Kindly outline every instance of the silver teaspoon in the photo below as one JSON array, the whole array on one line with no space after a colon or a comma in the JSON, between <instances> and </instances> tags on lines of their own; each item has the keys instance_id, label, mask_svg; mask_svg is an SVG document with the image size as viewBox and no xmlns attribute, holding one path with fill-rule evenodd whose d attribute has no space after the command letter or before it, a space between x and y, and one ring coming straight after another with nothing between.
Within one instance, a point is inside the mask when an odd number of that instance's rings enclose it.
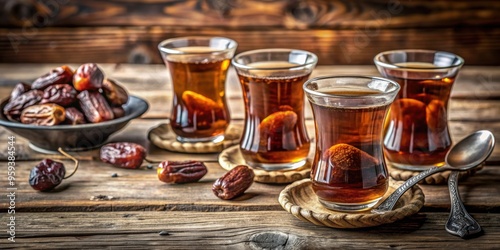
<instances>
[{"instance_id":1,"label":"silver teaspoon","mask_svg":"<svg viewBox=\"0 0 500 250\"><path fill-rule=\"evenodd\" d=\"M480 226L476 220L467 212L463 203L460 197L458 186L458 177L459 175L457 171L452 171L451 175L449 176L448 183L450 193L451 207L450 214L447 222L445 226L446 231L454 235L464 238L471 235L476 234L481 232L482 230ZM489 141L491 148L487 148L492 150L495 144L495 140L491 132L487 131L479 131L475 133L482 133L485 141ZM447 160L451 162L455 160L456 162L451 164L461 164L459 159L451 159L451 158ZM481 154L478 152L471 152L474 154ZM479 148L473 148L477 150Z\"/></svg>"},{"instance_id":2,"label":"silver teaspoon","mask_svg":"<svg viewBox=\"0 0 500 250\"><path fill-rule=\"evenodd\" d=\"M433 174L440 172L453 170L458 171L466 171L476 167L483 163L490 155L494 147L494 138L492 132L485 130L480 130L466 137L453 146L447 154L445 160L447 165L440 167L433 167L416 175L409 179L398 188L376 208L370 211L373 213L378 214L382 214L392 210L399 199L406 191L423 179Z\"/></svg>"}]
</instances>

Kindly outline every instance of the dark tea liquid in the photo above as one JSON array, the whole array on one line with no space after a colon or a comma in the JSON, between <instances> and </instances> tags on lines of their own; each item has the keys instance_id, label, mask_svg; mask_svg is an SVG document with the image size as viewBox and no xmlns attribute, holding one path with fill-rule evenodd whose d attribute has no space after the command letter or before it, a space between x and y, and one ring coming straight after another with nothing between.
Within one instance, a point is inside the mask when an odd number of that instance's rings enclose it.
<instances>
[{"instance_id":1,"label":"dark tea liquid","mask_svg":"<svg viewBox=\"0 0 500 250\"><path fill-rule=\"evenodd\" d=\"M383 106L357 108L344 108L324 106L312 103L313 112L316 126L316 135L317 141L314 164L311 173L311 178L313 182L313 190L322 202L341 204L366 204L376 201L384 195L388 187L388 175L384 161L381 142L384 119L389 105ZM336 95L359 96L379 92L354 91L350 92L323 92ZM351 99L354 107L359 100Z\"/></svg>"},{"instance_id":2,"label":"dark tea liquid","mask_svg":"<svg viewBox=\"0 0 500 250\"><path fill-rule=\"evenodd\" d=\"M240 144L242 155L249 165L256 167L269 164L294 163L306 160L309 151L310 143L304 123L304 94L302 88L303 83L308 79L309 73L297 76L296 72L290 71L286 73L282 71L265 70L266 77L262 77L263 72L259 72L259 77L238 74L243 92L246 119L243 135ZM251 67L268 68L298 66L287 62L263 62L247 65Z\"/></svg>"},{"instance_id":3,"label":"dark tea liquid","mask_svg":"<svg viewBox=\"0 0 500 250\"><path fill-rule=\"evenodd\" d=\"M203 60L192 55L186 55L184 56L173 56L174 60L167 60L167 64L172 78L174 92L173 101L173 108L171 114L171 126L176 135L185 138L199 139L205 138L209 139L223 134L229 124L230 118L225 98L225 84L227 72L230 63L230 59L205 56ZM175 48L177 50L194 53L206 53L214 50L208 47L186 47L184 48Z\"/></svg>"},{"instance_id":4,"label":"dark tea liquid","mask_svg":"<svg viewBox=\"0 0 500 250\"><path fill-rule=\"evenodd\" d=\"M424 72L406 72L403 77L400 72L392 71L388 71L386 77L398 82L401 86L401 90L392 105L386 123L384 143L384 150L387 158L392 164L417 166L439 165L444 163L444 159L452 144L447 124L447 116L448 102L455 77L449 78L433 79L435 74ZM406 66L425 68L436 67L429 63L405 63Z\"/></svg>"}]
</instances>

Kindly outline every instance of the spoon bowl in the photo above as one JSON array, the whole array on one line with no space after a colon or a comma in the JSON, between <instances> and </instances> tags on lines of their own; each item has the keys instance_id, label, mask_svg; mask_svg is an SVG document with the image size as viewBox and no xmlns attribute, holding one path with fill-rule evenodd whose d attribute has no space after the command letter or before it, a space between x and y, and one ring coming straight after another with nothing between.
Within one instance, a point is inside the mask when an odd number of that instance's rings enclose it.
<instances>
[{"instance_id":1,"label":"spoon bowl","mask_svg":"<svg viewBox=\"0 0 500 250\"><path fill-rule=\"evenodd\" d=\"M463 139L458 143L452 147L445 157L446 164L450 167L455 168L455 170L467 170L473 168L482 164L491 154L494 148L495 142L494 136L491 131L485 130L481 130L473 133L469 135Z\"/></svg>"}]
</instances>

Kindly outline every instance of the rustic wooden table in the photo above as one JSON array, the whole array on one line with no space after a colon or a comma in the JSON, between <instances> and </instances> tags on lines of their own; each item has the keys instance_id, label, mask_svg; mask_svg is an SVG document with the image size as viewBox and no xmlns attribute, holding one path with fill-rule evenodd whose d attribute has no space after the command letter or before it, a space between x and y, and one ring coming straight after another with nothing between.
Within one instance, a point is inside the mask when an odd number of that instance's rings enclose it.
<instances>
[{"instance_id":1,"label":"rustic wooden table","mask_svg":"<svg viewBox=\"0 0 500 250\"><path fill-rule=\"evenodd\" d=\"M40 159L47 157L31 150L26 140L0 127L1 194L0 203L0 248L111 248L195 248L218 249L223 248L284 249L351 248L360 249L397 248L458 249L477 248L492 249L500 247L500 147L496 148L483 169L460 184L460 192L467 208L484 229L483 235L466 240L448 234L444 228L450 206L447 185L421 185L426 197L424 208L417 214L394 223L371 228L355 229L335 229L313 225L299 220L284 210L278 203L278 195L285 185L270 185L254 183L243 198L232 201L223 201L212 195L211 184L226 171L217 164L217 154L187 154L170 152L157 148L148 141L147 134L150 129L164 122L169 112L171 92L164 65L125 65L103 64L103 68L107 75L121 81L133 95L144 97L150 104L150 110L140 119L134 120L124 129L111 137L109 141L129 141L139 143L147 147L150 158L160 160L202 160L209 168L208 174L197 184L171 185L158 181L155 169L126 170L112 167L97 160L98 150L76 153L76 157L82 159L81 166L76 175L67 180L53 192L35 192L27 183L29 171ZM449 116L452 136L455 141L476 130L489 129L500 139L500 67L464 67L453 90ZM0 97L5 98L17 81L29 81L58 65L22 64L0 64ZM15 214L8 214L10 204L7 182L7 136L16 136L15 203ZM240 89L233 70L231 70L228 89L233 124L242 124L244 115ZM379 75L373 66L319 66L312 75L343 74ZM10 216L15 216L15 243L8 241ZM114 200L98 201L89 198L100 195L114 196ZM310 135L314 135L310 109L306 114Z\"/></svg>"}]
</instances>

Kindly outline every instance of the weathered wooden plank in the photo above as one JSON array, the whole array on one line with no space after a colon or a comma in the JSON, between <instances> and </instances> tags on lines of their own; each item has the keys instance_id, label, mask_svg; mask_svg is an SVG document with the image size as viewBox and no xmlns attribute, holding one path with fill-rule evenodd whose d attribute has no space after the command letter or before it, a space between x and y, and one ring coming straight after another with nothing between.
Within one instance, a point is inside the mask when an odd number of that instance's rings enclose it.
<instances>
[{"instance_id":1,"label":"weathered wooden plank","mask_svg":"<svg viewBox=\"0 0 500 250\"><path fill-rule=\"evenodd\" d=\"M368 1L310 0L306 2L287 0L264 1L260 0L219 1L211 0L204 1L140 0L116 1L99 1L95 0L79 1L56 0L48 2L12 0L0 3L0 26L87 26L107 26L111 24L122 26L150 26L155 25L199 27L215 26L238 27L261 27L306 28L318 26L340 28L370 28L383 26L389 28L450 26L459 25L476 26L500 24L496 16L500 8L497 1L452 1L448 0L434 1L394 1L372 0Z\"/></svg>"},{"instance_id":2,"label":"weathered wooden plank","mask_svg":"<svg viewBox=\"0 0 500 250\"><path fill-rule=\"evenodd\" d=\"M479 67L465 66L461 72L452 92L452 100L450 104L450 112L449 119L455 121L467 120L484 121L496 121L500 118L496 114L500 113L500 86L500 67ZM153 118L166 118L170 114L172 89L166 68L162 65L100 64L104 71L109 77L116 79L128 89L130 93L144 98L150 103L150 110L142 117ZM38 76L43 74L60 64L0 64L0 98L3 99L7 97L15 84L21 81L30 83ZM231 67L226 89L231 114L233 119L244 119L244 110L240 85L234 70ZM328 75L379 75L374 66L318 66L313 72L312 77ZM306 116L309 120L312 116L309 105L306 105ZM76 68L79 64L71 64L71 68Z\"/></svg>"},{"instance_id":3,"label":"weathered wooden plank","mask_svg":"<svg viewBox=\"0 0 500 250\"><path fill-rule=\"evenodd\" d=\"M444 229L448 213L420 213L394 223L371 228L345 230L323 227L300 221L284 211L248 212L212 212L208 213L167 211L163 212L63 213L16 213L16 243L10 243L6 240L7 235L4 229L0 234L4 240L0 241L0 248L24 249L45 246L57 248L90 248L94 249L107 248L147 248L192 249L203 247L203 249L332 249L386 249L496 249L500 243L500 215L495 213L489 214L471 214L479 221L485 233L469 240L463 240L447 233ZM164 231L163 236L158 233Z\"/></svg>"},{"instance_id":4,"label":"weathered wooden plank","mask_svg":"<svg viewBox=\"0 0 500 250\"><path fill-rule=\"evenodd\" d=\"M145 146L148 149L152 159L163 159L163 157L171 157L178 160L187 160L216 161L218 154L189 154L172 152L161 149L151 144L147 138L148 131L160 124L165 123L165 119L139 119L133 121L122 130L113 135L109 138L108 142L126 141L138 143ZM7 159L8 136L16 136L16 146L17 160L27 161L25 160L44 159L46 155L35 153L28 145L28 141L19 135L16 135L2 127L0 127L0 161ZM492 131L496 138L500 138L500 122L460 122L450 121L450 128L452 140L455 142L478 130L485 129ZM83 159L97 159L98 154L97 149L85 152L75 152L75 154ZM488 161L493 164L500 163L500 147L496 147L493 152ZM314 124L312 120L308 118L306 125L310 138L314 138ZM239 128L243 127L243 120L232 120L232 125Z\"/></svg>"},{"instance_id":5,"label":"weathered wooden plank","mask_svg":"<svg viewBox=\"0 0 500 250\"><path fill-rule=\"evenodd\" d=\"M123 64L109 64L103 63L99 65L103 70L107 76L117 80L126 86L127 89L132 92L144 91L155 92L166 92L171 91L171 85L167 70L163 64L145 65ZM452 92L452 98L457 99L496 99L500 98L500 67L496 66L491 67L483 66L466 66L461 70ZM0 94L0 98L6 97L10 91L8 87L12 88L17 82L25 82L30 83L39 76L64 63L56 64L45 63L43 64L0 64ZM312 77L331 75L358 75L375 76L379 75L375 67L370 65L357 65L353 66L337 65L321 65L316 67L311 76ZM227 88L228 96L233 97L241 97L241 89L235 71L231 68L228 74ZM71 68L75 69L81 64L68 64Z\"/></svg>"},{"instance_id":6,"label":"weathered wooden plank","mask_svg":"<svg viewBox=\"0 0 500 250\"><path fill-rule=\"evenodd\" d=\"M127 211L150 210L206 211L281 210L277 200L279 193L286 185L271 185L256 183L248 190L246 194L235 201L224 201L219 199L211 192L212 183L226 171L217 164L217 154L176 154L161 150L150 150L149 158L156 160L201 160L205 162L208 168L208 173L200 182L181 185L171 185L158 181L155 163L152 169L143 168L136 170L117 168L98 161L98 150L88 152L75 154L84 156L77 174L66 180L53 192L38 192L32 189L27 182L30 169L39 161L16 161L15 176L16 180L16 195L17 211L23 212L41 211L45 212L86 211ZM486 167L474 176L460 183L460 190L466 204L472 211L485 212L500 212L500 195L497 184L500 177L500 167L498 163ZM427 197L424 210L437 211L447 211L449 207L448 191L445 185L422 187ZM90 197L99 195L113 196L117 199L109 201L91 201ZM0 214L7 209L7 200L3 198L0 202ZM66 159L62 159L69 172L73 167L72 161ZM7 176L7 168L0 168L0 176ZM7 182L1 182L0 188L7 188ZM111 177L115 172L119 177ZM497 159L499 152L494 152ZM93 162L87 157L93 157ZM33 154L29 157L37 157Z\"/></svg>"},{"instance_id":7,"label":"weathered wooden plank","mask_svg":"<svg viewBox=\"0 0 500 250\"><path fill-rule=\"evenodd\" d=\"M171 86L170 81L166 67L162 64L144 65L132 64L100 63L99 65L107 76L115 79L125 85L130 92L147 91L162 94L171 90ZM500 99L500 66L469 66L466 61L466 65L461 70L452 91L452 98L457 99ZM0 63L0 99L6 97L10 91L7 87L12 87L20 81L30 83L39 76L44 74L54 68L67 63L61 62L62 63L20 64L16 64ZM369 65L355 65L351 66L343 65L320 65L315 68L310 77L330 75L355 75L380 76L372 62ZM228 96L233 97L241 97L241 89L235 71L231 67L228 74L227 87ZM81 64L67 64L74 69L75 69Z\"/></svg>"},{"instance_id":8,"label":"weathered wooden plank","mask_svg":"<svg viewBox=\"0 0 500 250\"><path fill-rule=\"evenodd\" d=\"M500 121L499 113L500 114L500 100L492 100L470 99L452 99L449 104L449 112L448 119L452 121L462 122L469 121L483 122L494 121Z\"/></svg>"},{"instance_id":9,"label":"weathered wooden plank","mask_svg":"<svg viewBox=\"0 0 500 250\"><path fill-rule=\"evenodd\" d=\"M308 50L318 55L320 65L359 64L372 64L373 56L382 51L407 48L433 49L454 52L464 57L468 65L499 65L500 48L496 45L500 44L500 28L495 26L475 27L439 27L422 30L418 28L400 29L388 29L384 27L363 29L333 29L321 27L313 29L284 29L280 27L271 27L264 29L254 29L244 30L221 27L195 27L187 29L179 26L155 26L151 27L140 26L136 27L66 27L56 28L52 27L17 29L0 28L0 63L81 63L88 62L111 63L162 63L156 45L164 39L191 35L214 36L224 36L232 38L239 43L237 52L272 47L288 47Z\"/></svg>"},{"instance_id":10,"label":"weathered wooden plank","mask_svg":"<svg viewBox=\"0 0 500 250\"><path fill-rule=\"evenodd\" d=\"M492 198L500 196L500 191L497 184L500 179L500 174L498 165L487 165L475 174L469 177L465 180L459 182L459 187L461 198L469 212L482 212L489 211L498 213L500 209L499 205L487 205ZM450 207L449 191L447 185L420 185L425 195L425 204L424 211L449 211ZM488 190L484 189L483 191L488 192L481 195L475 192L488 186L492 188ZM483 200L484 204L479 204L475 199ZM474 197L476 194L483 197Z\"/></svg>"},{"instance_id":11,"label":"weathered wooden plank","mask_svg":"<svg viewBox=\"0 0 500 250\"><path fill-rule=\"evenodd\" d=\"M82 161L77 174L66 180L53 192L38 192L32 189L27 182L29 171L36 162L17 162L16 166L16 212L36 211L40 212L57 211L63 212L70 211L119 211L164 210L209 211L260 210L277 210L281 208L276 199L283 186L277 186L255 183L247 190L245 195L234 201L225 201L218 198L213 194L211 188L214 181L226 172L217 163L211 162L206 163L209 170L206 176L196 183L171 185L158 180L156 172L156 166L152 169L143 168L138 170L122 169L96 161ZM113 201L100 201L90 200L92 196L100 195L113 196ZM6 199L2 199L0 203L0 210L5 212L7 207ZM72 167L71 161L64 161L69 171ZM3 176L7 176L5 167L0 172ZM2 189L8 187L6 182L1 182ZM112 173L117 173L119 177L112 177ZM166 157L171 160L175 158Z\"/></svg>"}]
</instances>

